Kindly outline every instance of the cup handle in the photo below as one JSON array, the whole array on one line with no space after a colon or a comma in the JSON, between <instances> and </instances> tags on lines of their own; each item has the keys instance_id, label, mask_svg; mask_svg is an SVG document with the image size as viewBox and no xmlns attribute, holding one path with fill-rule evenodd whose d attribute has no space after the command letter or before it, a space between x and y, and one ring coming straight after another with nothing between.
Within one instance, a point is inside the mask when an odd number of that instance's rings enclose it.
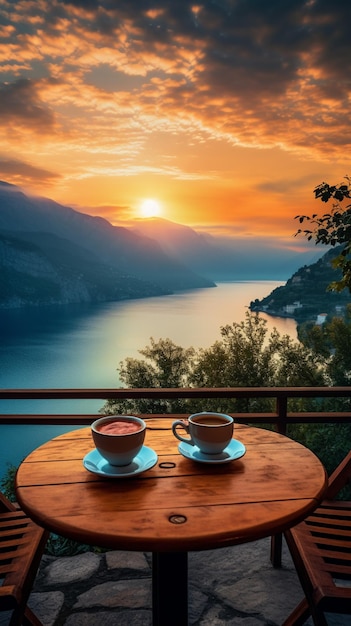
<instances>
[{"instance_id":1,"label":"cup handle","mask_svg":"<svg viewBox=\"0 0 351 626\"><path fill-rule=\"evenodd\" d=\"M189 434L189 427L188 425L185 421L181 420L177 420L173 422L172 426L172 430L175 437L179 440L183 442L187 443L191 445L196 445L190 435L189 438L182 437L177 431L177 427L180 427L184 430Z\"/></svg>"}]
</instances>

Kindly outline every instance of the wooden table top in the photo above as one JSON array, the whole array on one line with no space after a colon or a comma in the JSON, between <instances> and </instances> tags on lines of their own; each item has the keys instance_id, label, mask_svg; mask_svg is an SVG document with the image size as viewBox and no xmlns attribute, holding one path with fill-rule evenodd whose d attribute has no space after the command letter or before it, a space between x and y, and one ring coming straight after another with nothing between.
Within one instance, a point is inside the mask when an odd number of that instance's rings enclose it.
<instances>
[{"instance_id":1,"label":"wooden table top","mask_svg":"<svg viewBox=\"0 0 351 626\"><path fill-rule=\"evenodd\" d=\"M159 460L154 467L137 476L121 479L106 479L87 471L81 460L94 447L89 427L70 432L49 441L31 453L24 461L17 472L16 485L17 498L24 510L39 524L56 533L87 544L116 549L162 552L180 550L185 551L216 548L246 542L275 534L297 523L317 507L326 487L327 477L323 466L312 452L290 439L271 431L235 424L234 437L245 445L246 453L242 458L229 463L218 465L198 463L184 457L178 451L178 442L171 432L172 418L148 418L145 445L155 449ZM164 463L175 464L165 468Z\"/></svg>"}]
</instances>

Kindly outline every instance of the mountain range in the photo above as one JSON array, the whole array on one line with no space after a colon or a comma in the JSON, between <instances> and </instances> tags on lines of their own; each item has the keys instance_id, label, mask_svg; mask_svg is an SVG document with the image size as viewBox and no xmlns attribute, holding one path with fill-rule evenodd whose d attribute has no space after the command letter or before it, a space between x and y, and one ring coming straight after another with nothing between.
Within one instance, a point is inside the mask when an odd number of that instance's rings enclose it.
<instances>
[{"instance_id":1,"label":"mountain range","mask_svg":"<svg viewBox=\"0 0 351 626\"><path fill-rule=\"evenodd\" d=\"M228 280L283 280L304 261L305 255L287 248L251 243L243 238L232 240L203 234L189 227L159 218L134 220L127 228L113 225L102 217L95 217L43 197L30 196L17 186L0 181L0 308L30 305L109 301L165 295L182 290L215 287L217 282Z\"/></svg>"},{"instance_id":2,"label":"mountain range","mask_svg":"<svg viewBox=\"0 0 351 626\"><path fill-rule=\"evenodd\" d=\"M30 197L16 186L0 181L0 306L5 307L39 304L55 304L75 302L91 302L164 295L179 290L216 286L213 281L198 274L178 260L167 255L155 240L124 228L114 226L105 219L88 215L41 197Z\"/></svg>"},{"instance_id":3,"label":"mountain range","mask_svg":"<svg viewBox=\"0 0 351 626\"><path fill-rule=\"evenodd\" d=\"M134 232L157 240L167 255L185 264L215 282L232 281L285 280L302 265L323 256L323 250L312 248L303 252L293 249L296 242L292 235L290 245L282 246L278 240L272 236L267 238L248 238L244 236L240 237L213 236L208 233L201 233L189 227L159 218L150 218L146 220L135 220L130 227Z\"/></svg>"}]
</instances>

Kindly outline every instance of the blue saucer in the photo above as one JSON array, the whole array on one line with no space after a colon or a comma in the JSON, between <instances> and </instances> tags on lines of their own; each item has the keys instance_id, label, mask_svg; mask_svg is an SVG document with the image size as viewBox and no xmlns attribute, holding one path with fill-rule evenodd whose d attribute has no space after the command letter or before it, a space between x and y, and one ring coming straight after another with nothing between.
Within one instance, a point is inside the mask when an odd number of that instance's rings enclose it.
<instances>
[{"instance_id":1,"label":"blue saucer","mask_svg":"<svg viewBox=\"0 0 351 626\"><path fill-rule=\"evenodd\" d=\"M178 447L179 452L185 457L197 462L213 464L227 463L240 458L245 454L246 450L245 446L239 440L232 439L229 445L219 454L208 454L202 453L198 447L184 442L181 442Z\"/></svg>"},{"instance_id":2,"label":"blue saucer","mask_svg":"<svg viewBox=\"0 0 351 626\"><path fill-rule=\"evenodd\" d=\"M125 466L114 466L109 464L106 459L103 458L96 448L86 455L83 460L83 464L86 469L91 472L98 475L110 478L124 478L134 476L146 471L155 465L158 459L158 457L154 450L144 445L141 450L131 463Z\"/></svg>"}]
</instances>

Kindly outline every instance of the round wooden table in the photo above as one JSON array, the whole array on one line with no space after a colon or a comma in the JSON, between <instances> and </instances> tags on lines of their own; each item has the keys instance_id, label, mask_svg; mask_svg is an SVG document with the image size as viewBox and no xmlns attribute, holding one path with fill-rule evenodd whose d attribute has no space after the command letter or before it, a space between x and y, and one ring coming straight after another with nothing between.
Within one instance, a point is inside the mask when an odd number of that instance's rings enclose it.
<instances>
[{"instance_id":1,"label":"round wooden table","mask_svg":"<svg viewBox=\"0 0 351 626\"><path fill-rule=\"evenodd\" d=\"M268 430L235 424L234 437L246 446L246 454L238 460L222 464L199 463L180 455L177 441L170 430L174 417L148 419L145 445L152 448L158 455L157 463L150 469L134 477L111 479L86 471L82 460L94 447L89 427L70 432L49 441L31 453L19 467L16 480L16 490L18 501L28 515L40 525L55 533L87 544L113 549L153 552L153 626L176 626L187 624L187 551L218 548L251 541L279 533L299 522L316 508L323 496L328 481L324 467L312 452L289 438Z\"/></svg>"}]
</instances>

